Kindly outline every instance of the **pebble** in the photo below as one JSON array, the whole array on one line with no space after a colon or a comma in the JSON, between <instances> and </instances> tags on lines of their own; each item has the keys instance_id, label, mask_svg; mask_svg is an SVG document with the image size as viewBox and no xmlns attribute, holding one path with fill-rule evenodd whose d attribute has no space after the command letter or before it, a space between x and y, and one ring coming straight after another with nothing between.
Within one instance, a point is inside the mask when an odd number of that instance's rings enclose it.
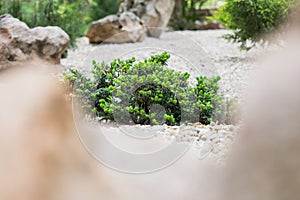
<instances>
[{"instance_id":1,"label":"pebble","mask_svg":"<svg viewBox=\"0 0 300 200\"><path fill-rule=\"evenodd\" d=\"M164 126L164 130L159 133L163 135L167 138L171 136L176 136L172 138L179 142L189 142L193 141L192 147L196 149L199 153L199 159L203 160L204 159L212 159L217 161L221 163L226 160L227 153L230 149L231 145L234 143L234 139L237 133L238 126L228 125L218 125L214 123L206 126L198 123L192 125L190 124L182 126L181 125L175 134L173 127Z\"/></svg>"},{"instance_id":2,"label":"pebble","mask_svg":"<svg viewBox=\"0 0 300 200\"><path fill-rule=\"evenodd\" d=\"M202 160L203 159L208 156L208 154L212 151L213 147L213 143L209 141L208 141L204 143L200 151L199 158L200 159Z\"/></svg>"}]
</instances>

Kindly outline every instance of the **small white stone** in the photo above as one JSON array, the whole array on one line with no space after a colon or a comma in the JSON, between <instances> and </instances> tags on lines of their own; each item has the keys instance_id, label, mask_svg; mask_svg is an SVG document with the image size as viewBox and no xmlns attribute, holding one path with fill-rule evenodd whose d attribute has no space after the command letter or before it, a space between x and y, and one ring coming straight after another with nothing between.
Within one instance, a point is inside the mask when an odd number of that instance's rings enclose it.
<instances>
[{"instance_id":1,"label":"small white stone","mask_svg":"<svg viewBox=\"0 0 300 200\"><path fill-rule=\"evenodd\" d=\"M212 151L213 147L212 143L208 141L204 143L202 147L199 155L199 159L203 159L208 156L208 154Z\"/></svg>"}]
</instances>

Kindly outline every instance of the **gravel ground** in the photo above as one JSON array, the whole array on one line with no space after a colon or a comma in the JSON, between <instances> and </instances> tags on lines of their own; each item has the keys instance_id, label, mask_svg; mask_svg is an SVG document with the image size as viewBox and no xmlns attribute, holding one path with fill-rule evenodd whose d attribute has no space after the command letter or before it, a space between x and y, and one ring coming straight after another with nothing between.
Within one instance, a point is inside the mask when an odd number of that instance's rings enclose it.
<instances>
[{"instance_id":1,"label":"gravel ground","mask_svg":"<svg viewBox=\"0 0 300 200\"><path fill-rule=\"evenodd\" d=\"M192 83L195 77L200 75L211 76L221 75L221 80L219 83L222 91L229 97L241 98L249 75L253 68L255 60L260 51L256 49L248 51L240 51L236 44L229 43L220 37L230 31L224 30L210 30L208 31L187 31L165 32L160 39L152 38L148 38L144 41L139 43L119 44L112 44L90 45L87 38L80 38L78 41L78 47L74 51L70 51L68 57L62 60L62 65L78 68L88 73L92 66L91 64L92 60L109 62L116 58L130 58L134 56L138 59L143 59L166 50L172 55L168 66L176 70L186 71L191 74Z\"/></svg>"},{"instance_id":2,"label":"gravel ground","mask_svg":"<svg viewBox=\"0 0 300 200\"><path fill-rule=\"evenodd\" d=\"M139 43L121 44L112 44L90 45L86 37L78 39L78 48L70 52L67 58L62 60L62 64L67 67L71 66L79 69L87 73L90 72L92 60L108 62L118 57L123 58L129 58L133 56L139 60L164 51L170 52L171 56L169 67L178 70L190 72L192 81L198 75L212 76L221 75L220 86L221 92L225 94L225 97L238 99L242 101L248 78L254 70L256 57L261 53L259 49L253 49L249 51L240 51L236 44L229 43L220 37L226 33L230 32L226 30L211 30L209 31L187 31L165 32L160 39L148 38L143 42ZM217 161L223 161L226 157L226 153L233 141L238 126L229 126L213 124L207 126L203 126L199 124L184 126L189 130L186 138L180 138L180 141L187 140L193 141L192 151L196 152L198 158L201 159L211 158ZM170 127L164 126L160 133L170 139L179 139L174 136L180 127ZM143 130L138 126L134 126L133 129ZM111 133L116 131L107 131ZM196 83L191 81L192 84Z\"/></svg>"}]
</instances>

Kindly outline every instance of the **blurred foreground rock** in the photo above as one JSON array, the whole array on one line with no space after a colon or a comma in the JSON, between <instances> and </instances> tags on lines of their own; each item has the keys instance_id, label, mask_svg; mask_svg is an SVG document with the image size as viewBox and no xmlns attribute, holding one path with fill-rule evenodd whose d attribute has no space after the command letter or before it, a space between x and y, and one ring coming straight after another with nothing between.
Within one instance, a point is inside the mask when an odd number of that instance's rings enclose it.
<instances>
[{"instance_id":1,"label":"blurred foreground rock","mask_svg":"<svg viewBox=\"0 0 300 200\"><path fill-rule=\"evenodd\" d=\"M17 61L21 61L30 60L34 58L38 58L54 64L59 64L61 56L68 47L70 42L70 38L61 28L53 26L41 27L36 27L31 29L23 22L16 18L15 18L8 14L0 16L0 69L8 65L13 62Z\"/></svg>"},{"instance_id":2,"label":"blurred foreground rock","mask_svg":"<svg viewBox=\"0 0 300 200\"><path fill-rule=\"evenodd\" d=\"M78 200L87 199L91 200L102 199L122 199L120 195L124 195L122 188L118 188L117 192L114 191L109 179L102 173L101 168L95 160L87 153L77 137L73 122L71 106L67 103L63 88L49 75L49 71L41 71L41 63L34 63L22 63L28 67L19 66L4 70L0 75L0 162L0 199L22 200ZM49 70L53 67L49 65Z\"/></svg>"},{"instance_id":3,"label":"blurred foreground rock","mask_svg":"<svg viewBox=\"0 0 300 200\"><path fill-rule=\"evenodd\" d=\"M300 59L299 54L300 48L299 29L299 25L288 31L284 35L287 45L272 55L267 55L250 81L246 105L244 109L243 125L240 131L240 137L232 151L233 151L229 158L227 166L224 170L223 176L223 180L218 182L219 197L214 199L233 200L251 200L255 199L274 200L281 200L283 199L296 200L300 199L300 161L299 157L300 151L300 90L294 88L300 84Z\"/></svg>"},{"instance_id":4,"label":"blurred foreground rock","mask_svg":"<svg viewBox=\"0 0 300 200\"><path fill-rule=\"evenodd\" d=\"M118 15L110 15L104 18L94 22L90 25L89 29L86 35L89 39L90 43L99 43L103 42L114 43L120 43L139 42L144 40L146 36L146 30L142 24L140 18L135 15L131 12L125 12Z\"/></svg>"}]
</instances>

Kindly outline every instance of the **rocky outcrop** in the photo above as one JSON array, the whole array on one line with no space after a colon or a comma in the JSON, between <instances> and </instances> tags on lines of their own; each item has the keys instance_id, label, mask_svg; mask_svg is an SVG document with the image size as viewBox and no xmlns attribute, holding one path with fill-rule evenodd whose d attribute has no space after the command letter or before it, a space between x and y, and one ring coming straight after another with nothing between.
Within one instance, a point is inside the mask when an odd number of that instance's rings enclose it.
<instances>
[{"instance_id":1,"label":"rocky outcrop","mask_svg":"<svg viewBox=\"0 0 300 200\"><path fill-rule=\"evenodd\" d=\"M138 42L144 40L146 35L146 30L142 24L140 18L135 15L131 12L125 12L118 15L110 15L97 21L92 22L86 35L89 39L90 43L102 43L100 42L118 43Z\"/></svg>"},{"instance_id":2,"label":"rocky outcrop","mask_svg":"<svg viewBox=\"0 0 300 200\"><path fill-rule=\"evenodd\" d=\"M167 25L172 14L175 3L174 0L123 0L120 6L119 13L116 15L110 15L97 21L93 22L90 26L88 31L86 35L89 39L90 43L99 43L103 42L116 43L121 43L136 42L144 40L146 34L151 37L159 38L162 32Z\"/></svg>"},{"instance_id":3,"label":"rocky outcrop","mask_svg":"<svg viewBox=\"0 0 300 200\"><path fill-rule=\"evenodd\" d=\"M159 38L163 30L167 25L169 21L173 11L175 5L175 1L173 0L122 0L122 4L121 2L119 13L128 11L132 12L143 20L144 23L147 28L147 32L148 36L155 37Z\"/></svg>"},{"instance_id":4,"label":"rocky outcrop","mask_svg":"<svg viewBox=\"0 0 300 200\"><path fill-rule=\"evenodd\" d=\"M52 26L44 27L38 27L30 29L25 23L16 18L15 18L8 14L0 16L0 65L5 65L9 62L30 60L34 58L38 58L46 61L50 63L56 64L60 63L60 58L64 51L68 48L70 41L69 37L61 28Z\"/></svg>"}]
</instances>

